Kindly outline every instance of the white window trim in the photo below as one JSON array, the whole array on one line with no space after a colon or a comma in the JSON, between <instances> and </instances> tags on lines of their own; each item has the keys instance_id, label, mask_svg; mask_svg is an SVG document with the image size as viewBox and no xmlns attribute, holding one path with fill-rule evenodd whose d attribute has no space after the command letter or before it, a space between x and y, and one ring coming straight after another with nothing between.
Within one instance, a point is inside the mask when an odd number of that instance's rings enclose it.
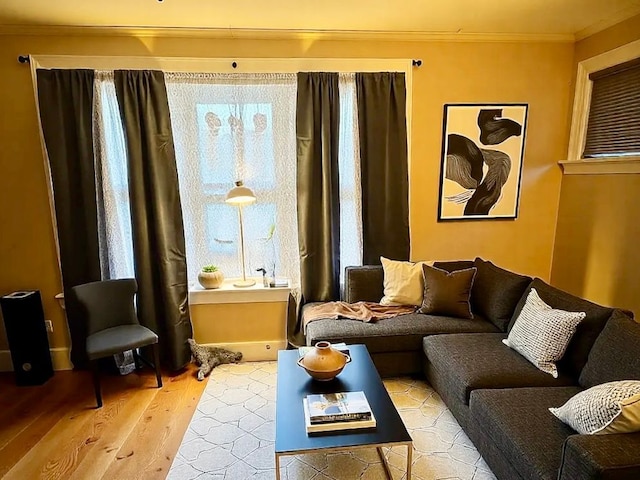
<instances>
[{"instance_id":1,"label":"white window trim","mask_svg":"<svg viewBox=\"0 0 640 480\"><path fill-rule=\"evenodd\" d=\"M582 157L585 145L593 82L589 78L590 74L640 57L640 39L578 63L569 145L567 159L559 162L565 174L615 174L640 173L640 157L609 157L605 159L586 159Z\"/></svg>"},{"instance_id":2,"label":"white window trim","mask_svg":"<svg viewBox=\"0 0 640 480\"><path fill-rule=\"evenodd\" d=\"M205 304L251 303L287 302L291 291L291 287L264 287L261 279L256 278L257 282L254 286L242 288L237 288L233 286L234 279L227 279L223 282L222 286L216 289L204 289L196 284L190 284L188 291L190 305Z\"/></svg>"}]
</instances>

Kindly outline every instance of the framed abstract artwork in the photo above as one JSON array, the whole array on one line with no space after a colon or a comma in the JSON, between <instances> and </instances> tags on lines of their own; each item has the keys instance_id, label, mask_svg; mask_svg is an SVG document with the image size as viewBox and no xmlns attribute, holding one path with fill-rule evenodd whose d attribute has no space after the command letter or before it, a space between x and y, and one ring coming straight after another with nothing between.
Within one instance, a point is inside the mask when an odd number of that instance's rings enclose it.
<instances>
[{"instance_id":1,"label":"framed abstract artwork","mask_svg":"<svg viewBox=\"0 0 640 480\"><path fill-rule=\"evenodd\" d=\"M520 188L528 110L528 104L445 104L444 111L441 167L438 212L438 221L492 219L516 219L518 214Z\"/></svg>"}]
</instances>

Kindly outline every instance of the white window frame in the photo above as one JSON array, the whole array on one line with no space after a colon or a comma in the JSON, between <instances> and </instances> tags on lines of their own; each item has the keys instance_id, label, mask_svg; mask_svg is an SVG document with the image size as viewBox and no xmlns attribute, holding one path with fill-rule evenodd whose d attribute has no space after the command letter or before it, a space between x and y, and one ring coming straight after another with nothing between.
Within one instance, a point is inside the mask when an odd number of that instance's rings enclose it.
<instances>
[{"instance_id":1,"label":"white window frame","mask_svg":"<svg viewBox=\"0 0 640 480\"><path fill-rule=\"evenodd\" d=\"M567 159L559 162L563 168L564 174L617 174L640 173L640 156L610 157L605 158L585 159L583 155L585 145L593 84L593 80L588 79L590 74L640 57L640 39L586 60L578 63L570 136Z\"/></svg>"}]
</instances>

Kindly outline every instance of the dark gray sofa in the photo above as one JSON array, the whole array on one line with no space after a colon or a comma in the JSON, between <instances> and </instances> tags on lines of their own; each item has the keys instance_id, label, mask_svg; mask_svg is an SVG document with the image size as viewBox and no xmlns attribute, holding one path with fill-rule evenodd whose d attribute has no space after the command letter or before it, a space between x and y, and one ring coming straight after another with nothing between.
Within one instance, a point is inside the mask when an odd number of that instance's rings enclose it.
<instances>
[{"instance_id":1,"label":"dark gray sofa","mask_svg":"<svg viewBox=\"0 0 640 480\"><path fill-rule=\"evenodd\" d=\"M495 333L501 330L478 315L473 320L418 314L411 314L374 323L365 323L360 321L343 319L337 320L329 319L310 322L306 331L306 345L313 345L322 340L338 343L340 342L365 344L381 376L394 376L416 374L422 371L424 353L422 344L424 336L448 333ZM379 302L383 295L383 271L381 266L364 266L362 267L347 267L344 300L348 302L368 301ZM472 262L454 262L449 267L464 267ZM311 303L302 308L306 308L315 304Z\"/></svg>"},{"instance_id":2,"label":"dark gray sofa","mask_svg":"<svg viewBox=\"0 0 640 480\"><path fill-rule=\"evenodd\" d=\"M552 415L547 408L560 406L578 392L593 385L621 379L640 379L640 326L622 311L600 306L557 289L538 279L532 279L506 271L480 259L469 261L440 263L435 265L450 271L475 265L478 270L471 297L474 320L414 314L370 324L348 320L321 320L309 323L307 330L307 343L311 345L320 340L366 344L382 376L415 373L419 367L458 420L499 479L640 479L640 433L593 436L579 435ZM551 307L587 313L559 364L559 377L555 378L539 370L516 352L502 344L519 313L531 288L536 288L541 298ZM344 300L351 302L362 300L377 301L382 297L382 267L349 267Z\"/></svg>"}]
</instances>

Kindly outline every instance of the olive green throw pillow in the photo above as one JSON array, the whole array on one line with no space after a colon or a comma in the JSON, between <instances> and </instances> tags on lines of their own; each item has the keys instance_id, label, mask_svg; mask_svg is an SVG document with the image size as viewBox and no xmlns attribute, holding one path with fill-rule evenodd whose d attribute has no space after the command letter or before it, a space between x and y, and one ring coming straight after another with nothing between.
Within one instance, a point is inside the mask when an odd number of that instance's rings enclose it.
<instances>
[{"instance_id":1,"label":"olive green throw pillow","mask_svg":"<svg viewBox=\"0 0 640 480\"><path fill-rule=\"evenodd\" d=\"M472 319L473 315L471 311L470 300L471 290L477 270L475 267L449 272L424 264L422 265L425 287L422 305L417 313Z\"/></svg>"}]
</instances>

